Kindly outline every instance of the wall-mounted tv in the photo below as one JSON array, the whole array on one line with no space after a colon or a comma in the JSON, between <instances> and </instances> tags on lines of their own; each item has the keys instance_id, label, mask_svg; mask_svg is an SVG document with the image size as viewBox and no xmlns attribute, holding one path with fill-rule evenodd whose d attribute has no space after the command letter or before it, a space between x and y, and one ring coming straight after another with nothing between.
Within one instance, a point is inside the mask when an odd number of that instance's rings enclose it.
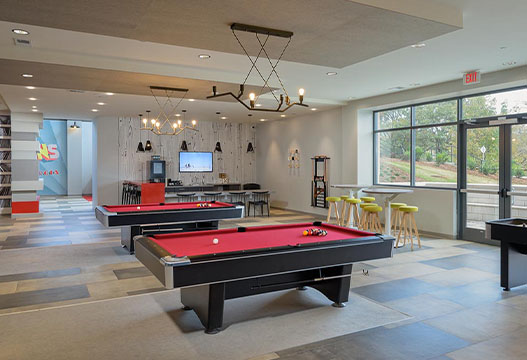
<instances>
[{"instance_id":1,"label":"wall-mounted tv","mask_svg":"<svg viewBox=\"0 0 527 360\"><path fill-rule=\"evenodd\" d=\"M179 152L179 173L194 172L213 172L213 152Z\"/></svg>"}]
</instances>

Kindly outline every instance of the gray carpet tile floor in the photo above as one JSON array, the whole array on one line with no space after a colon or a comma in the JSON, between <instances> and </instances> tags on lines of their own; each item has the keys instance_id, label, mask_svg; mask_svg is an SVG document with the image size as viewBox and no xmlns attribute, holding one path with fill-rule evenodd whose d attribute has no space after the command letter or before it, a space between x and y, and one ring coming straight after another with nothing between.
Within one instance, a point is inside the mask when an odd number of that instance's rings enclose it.
<instances>
[{"instance_id":1,"label":"gray carpet tile floor","mask_svg":"<svg viewBox=\"0 0 527 360\"><path fill-rule=\"evenodd\" d=\"M394 250L394 258L377 260L353 265L351 296L404 316L404 320L390 322L297 346L295 333L291 335L291 342L281 338L280 346L266 343L260 354L250 358L259 360L280 359L504 359L527 359L527 351L524 344L527 333L527 286L516 288L509 292L503 292L499 285L499 249L492 246L456 240L438 239L422 236L422 249L410 250L408 246ZM28 315L17 320L21 327L30 326L33 311L49 309L61 313L62 309L84 306L102 301L123 301L139 296L150 297L167 293L154 276L120 246L120 230L103 228L96 220L90 203L82 198L41 199L42 217L14 219L6 216L0 217L0 317ZM250 217L220 222L220 228L315 221L324 218L286 210L272 209L270 217ZM180 333L182 325L172 321L173 333ZM206 341L208 336L199 331L195 341ZM320 332L332 324L324 322L320 324ZM259 327L264 319L252 319ZM106 314L108 321L112 322L111 315ZM277 319L285 314L277 313Z\"/></svg>"}]
</instances>

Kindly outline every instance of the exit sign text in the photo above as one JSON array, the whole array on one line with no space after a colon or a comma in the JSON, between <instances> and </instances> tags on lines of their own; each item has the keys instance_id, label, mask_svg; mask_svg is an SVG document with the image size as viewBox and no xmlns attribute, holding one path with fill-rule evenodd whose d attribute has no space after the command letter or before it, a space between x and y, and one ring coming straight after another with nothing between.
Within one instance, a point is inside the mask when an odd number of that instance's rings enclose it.
<instances>
[{"instance_id":1,"label":"exit sign text","mask_svg":"<svg viewBox=\"0 0 527 360\"><path fill-rule=\"evenodd\" d=\"M463 81L464 85L468 85L480 83L481 77L480 71L472 71L474 72L469 72L464 74L463 77Z\"/></svg>"}]
</instances>

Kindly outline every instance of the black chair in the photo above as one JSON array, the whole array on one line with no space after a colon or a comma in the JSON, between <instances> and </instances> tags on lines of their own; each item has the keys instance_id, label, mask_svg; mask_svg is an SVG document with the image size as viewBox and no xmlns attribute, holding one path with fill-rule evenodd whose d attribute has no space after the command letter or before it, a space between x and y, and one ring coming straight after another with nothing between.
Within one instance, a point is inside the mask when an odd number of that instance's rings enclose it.
<instances>
[{"instance_id":1,"label":"black chair","mask_svg":"<svg viewBox=\"0 0 527 360\"><path fill-rule=\"evenodd\" d=\"M257 206L260 206L261 210L261 216L263 216L264 211L264 204L267 208L267 216L270 216L270 212L269 199L270 196L269 191L253 191L252 193L252 197L253 198L248 201L248 216L250 216L250 214L251 204L253 207L253 217L255 217L256 209Z\"/></svg>"},{"instance_id":2,"label":"black chair","mask_svg":"<svg viewBox=\"0 0 527 360\"><path fill-rule=\"evenodd\" d=\"M176 193L178 202L192 202L196 200L196 193L183 192L181 193Z\"/></svg>"},{"instance_id":3,"label":"black chair","mask_svg":"<svg viewBox=\"0 0 527 360\"><path fill-rule=\"evenodd\" d=\"M124 204L128 204L128 183L124 181L122 191L122 196L121 203Z\"/></svg>"},{"instance_id":4,"label":"black chair","mask_svg":"<svg viewBox=\"0 0 527 360\"><path fill-rule=\"evenodd\" d=\"M243 190L257 190L261 189L261 186L259 184L253 183L247 183L243 185Z\"/></svg>"},{"instance_id":5,"label":"black chair","mask_svg":"<svg viewBox=\"0 0 527 360\"><path fill-rule=\"evenodd\" d=\"M244 213L246 209L246 199L247 193L244 191L230 191L229 193L228 191L229 197L229 203L235 205L243 206L244 208Z\"/></svg>"},{"instance_id":6,"label":"black chair","mask_svg":"<svg viewBox=\"0 0 527 360\"><path fill-rule=\"evenodd\" d=\"M204 192L204 200L207 201L220 201L221 197L222 199L223 193L220 191L214 191L212 192Z\"/></svg>"}]
</instances>

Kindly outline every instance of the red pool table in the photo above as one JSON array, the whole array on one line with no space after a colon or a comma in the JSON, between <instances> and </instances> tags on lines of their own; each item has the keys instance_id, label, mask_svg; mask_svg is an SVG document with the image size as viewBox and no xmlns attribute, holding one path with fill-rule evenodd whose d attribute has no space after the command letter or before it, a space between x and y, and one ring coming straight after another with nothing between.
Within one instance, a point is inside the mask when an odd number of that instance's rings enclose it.
<instances>
[{"instance_id":1,"label":"red pool table","mask_svg":"<svg viewBox=\"0 0 527 360\"><path fill-rule=\"evenodd\" d=\"M193 309L205 327L207 333L216 333L222 329L224 300L274 291L310 286L320 291L338 307L342 307L348 299L353 263L392 256L394 238L377 234L317 222L293 224L265 226L149 236L136 237L136 256L168 289L181 288L181 301L187 310ZM315 227L328 231L326 236L303 236L303 230Z\"/></svg>"},{"instance_id":2,"label":"red pool table","mask_svg":"<svg viewBox=\"0 0 527 360\"><path fill-rule=\"evenodd\" d=\"M214 201L202 202L164 203L148 204L118 205L102 205L95 208L95 216L105 227L121 227L121 244L133 254L135 250L133 238L138 235L150 235L158 233L170 233L217 229L219 220L238 218L243 217L243 207L227 203ZM207 207L198 207L199 204L207 204Z\"/></svg>"}]
</instances>

